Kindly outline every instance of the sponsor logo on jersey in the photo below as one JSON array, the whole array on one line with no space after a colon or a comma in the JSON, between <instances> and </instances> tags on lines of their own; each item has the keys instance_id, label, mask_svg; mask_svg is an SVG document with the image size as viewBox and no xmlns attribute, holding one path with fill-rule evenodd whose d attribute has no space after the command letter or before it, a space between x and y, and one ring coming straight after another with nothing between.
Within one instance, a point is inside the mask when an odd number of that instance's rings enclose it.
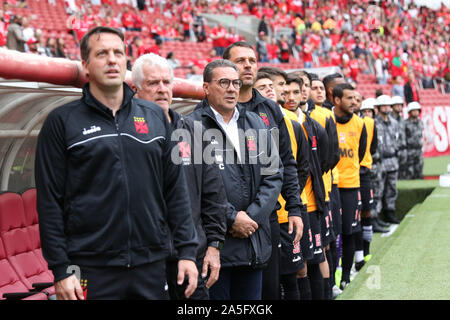
<instances>
[{"instance_id":1,"label":"sponsor logo on jersey","mask_svg":"<svg viewBox=\"0 0 450 320\"><path fill-rule=\"evenodd\" d=\"M92 126L88 129L83 128L83 135L86 135L91 134L96 132L101 131L101 127L93 125L94 126Z\"/></svg>"}]
</instances>

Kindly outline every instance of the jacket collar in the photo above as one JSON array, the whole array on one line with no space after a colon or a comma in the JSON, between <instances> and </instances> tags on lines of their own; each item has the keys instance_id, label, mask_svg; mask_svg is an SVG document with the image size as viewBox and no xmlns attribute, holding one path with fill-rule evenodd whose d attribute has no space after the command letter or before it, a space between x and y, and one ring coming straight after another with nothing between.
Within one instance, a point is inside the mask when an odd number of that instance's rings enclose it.
<instances>
[{"instance_id":1,"label":"jacket collar","mask_svg":"<svg viewBox=\"0 0 450 320\"><path fill-rule=\"evenodd\" d=\"M183 115L180 114L173 110L169 108L169 116L171 120L170 126L171 124L172 129L177 129L182 127L181 121L184 121L184 119Z\"/></svg>"},{"instance_id":2,"label":"jacket collar","mask_svg":"<svg viewBox=\"0 0 450 320\"><path fill-rule=\"evenodd\" d=\"M268 100L259 93L257 89L252 88L252 97L249 101L239 104L251 111L260 103L265 101Z\"/></svg>"},{"instance_id":3,"label":"jacket collar","mask_svg":"<svg viewBox=\"0 0 450 320\"><path fill-rule=\"evenodd\" d=\"M112 113L111 109L106 106L96 99L92 94L90 90L90 86L89 82L84 85L84 86L82 90L83 97L82 98L86 104L90 106L112 115ZM124 82L123 84L123 88L124 92L122 104L120 109L124 109L128 107L135 93L129 86L129 85Z\"/></svg>"},{"instance_id":4,"label":"jacket collar","mask_svg":"<svg viewBox=\"0 0 450 320\"><path fill-rule=\"evenodd\" d=\"M322 105L322 107L324 107L330 110L332 110L332 109L334 106L328 99L327 100L326 99Z\"/></svg>"},{"instance_id":5,"label":"jacket collar","mask_svg":"<svg viewBox=\"0 0 450 320\"><path fill-rule=\"evenodd\" d=\"M210 105L206 97L195 107L194 111L202 110L201 111L202 116L206 115L215 119L215 116L213 112L210 107ZM239 113L239 119L245 116L245 109L239 102L236 106L237 109Z\"/></svg>"},{"instance_id":6,"label":"jacket collar","mask_svg":"<svg viewBox=\"0 0 450 320\"><path fill-rule=\"evenodd\" d=\"M336 123L337 122L341 124L344 124L348 122L353 118L354 114L352 113L351 115L339 117L335 114Z\"/></svg>"}]
</instances>

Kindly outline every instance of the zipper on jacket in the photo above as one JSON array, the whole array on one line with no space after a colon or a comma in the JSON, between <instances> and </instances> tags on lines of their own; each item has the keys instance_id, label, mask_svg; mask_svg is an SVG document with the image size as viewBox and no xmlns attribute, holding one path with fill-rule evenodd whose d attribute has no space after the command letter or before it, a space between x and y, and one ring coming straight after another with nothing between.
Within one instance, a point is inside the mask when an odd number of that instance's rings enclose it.
<instances>
[{"instance_id":1,"label":"zipper on jacket","mask_svg":"<svg viewBox=\"0 0 450 320\"><path fill-rule=\"evenodd\" d=\"M124 174L124 178L126 193L126 201L127 199L126 208L126 212L128 227L127 251L127 262L126 267L129 268L131 267L131 262L130 247L131 249L130 241L132 228L131 227L131 222L129 210L130 199L129 198L129 191L128 180L125 163L124 158L124 152L120 134L120 131L118 121L118 113L121 111L119 110L114 118L115 126L117 131L120 150L120 159L122 167L122 170Z\"/></svg>"}]
</instances>

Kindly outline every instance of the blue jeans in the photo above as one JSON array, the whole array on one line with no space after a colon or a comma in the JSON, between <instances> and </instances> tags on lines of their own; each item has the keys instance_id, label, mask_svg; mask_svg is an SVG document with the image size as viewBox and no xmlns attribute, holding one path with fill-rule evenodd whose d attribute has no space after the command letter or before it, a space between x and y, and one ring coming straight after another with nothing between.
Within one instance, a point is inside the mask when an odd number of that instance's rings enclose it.
<instances>
[{"instance_id":1,"label":"blue jeans","mask_svg":"<svg viewBox=\"0 0 450 320\"><path fill-rule=\"evenodd\" d=\"M262 290L262 279L263 269L254 269L250 267L229 267L221 269L218 281L209 289L210 299L213 300L261 300Z\"/></svg>"},{"instance_id":2,"label":"blue jeans","mask_svg":"<svg viewBox=\"0 0 450 320\"><path fill-rule=\"evenodd\" d=\"M313 67L313 63L311 62L304 62L304 68L312 68Z\"/></svg>"}]
</instances>

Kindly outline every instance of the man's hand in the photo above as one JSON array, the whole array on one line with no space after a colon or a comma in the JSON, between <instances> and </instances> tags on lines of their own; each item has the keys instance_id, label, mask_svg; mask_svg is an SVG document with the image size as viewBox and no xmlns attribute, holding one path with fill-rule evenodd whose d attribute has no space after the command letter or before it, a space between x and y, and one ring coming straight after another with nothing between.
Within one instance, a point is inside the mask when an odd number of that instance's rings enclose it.
<instances>
[{"instance_id":1,"label":"man's hand","mask_svg":"<svg viewBox=\"0 0 450 320\"><path fill-rule=\"evenodd\" d=\"M82 289L80 283L78 279L75 275L72 275L59 281L54 284L56 295L57 300L84 300L83 290Z\"/></svg>"},{"instance_id":2,"label":"man's hand","mask_svg":"<svg viewBox=\"0 0 450 320\"><path fill-rule=\"evenodd\" d=\"M249 217L245 211L239 211L236 216L235 221L230 231L233 237L243 238L247 238L252 234L258 229L258 225L254 220Z\"/></svg>"},{"instance_id":3,"label":"man's hand","mask_svg":"<svg viewBox=\"0 0 450 320\"><path fill-rule=\"evenodd\" d=\"M212 247L208 247L205 257L203 261L202 276L204 279L207 275L208 271L208 269L210 269L210 273L206 286L208 289L217 281L219 277L220 265L220 251L216 248Z\"/></svg>"},{"instance_id":4,"label":"man's hand","mask_svg":"<svg viewBox=\"0 0 450 320\"><path fill-rule=\"evenodd\" d=\"M196 289L197 288L198 276L198 271L196 265L193 261L189 260L179 260L178 263L178 270L177 283L178 285L182 285L186 275L188 278L188 284L184 293L185 294L186 298L189 298Z\"/></svg>"},{"instance_id":5,"label":"man's hand","mask_svg":"<svg viewBox=\"0 0 450 320\"><path fill-rule=\"evenodd\" d=\"M292 234L294 226L296 230L296 233L294 239L294 244L297 244L300 240L303 234L303 225L302 218L298 216L289 216L288 219L289 226L288 227L288 233L291 234Z\"/></svg>"}]
</instances>

